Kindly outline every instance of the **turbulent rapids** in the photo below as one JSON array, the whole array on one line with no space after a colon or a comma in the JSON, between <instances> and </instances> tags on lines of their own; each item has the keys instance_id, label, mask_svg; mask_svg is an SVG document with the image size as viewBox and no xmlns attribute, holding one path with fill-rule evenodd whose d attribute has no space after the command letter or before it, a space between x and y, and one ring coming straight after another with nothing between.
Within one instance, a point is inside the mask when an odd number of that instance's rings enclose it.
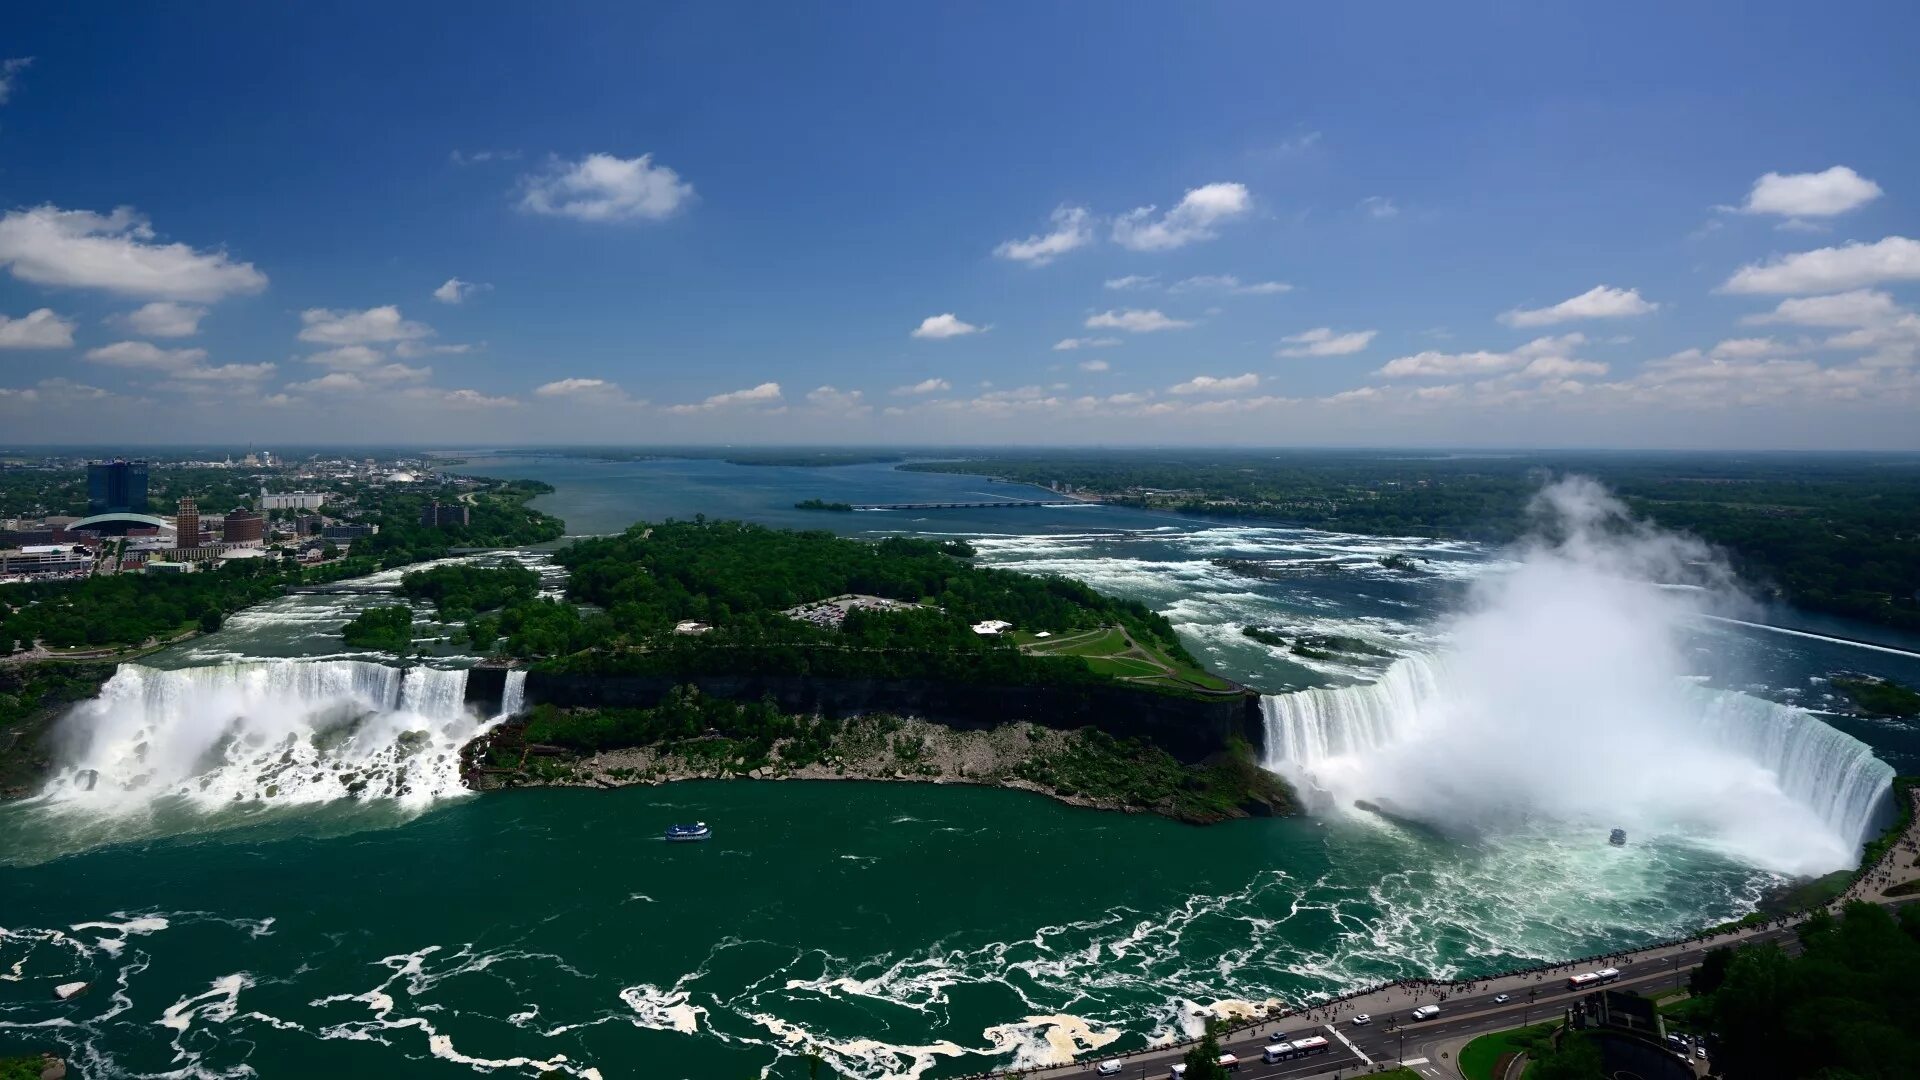
<instances>
[{"instance_id":1,"label":"turbulent rapids","mask_svg":"<svg viewBox=\"0 0 1920 1080\"><path fill-rule=\"evenodd\" d=\"M97 698L76 708L65 721L72 744L64 767L41 796L46 802L112 813L137 810L169 796L206 810L237 805L311 804L341 799L380 799L419 804L460 792L459 748L486 725L464 705L466 672L423 667L398 668L369 662L288 660L166 670L123 664Z\"/></svg>"}]
</instances>

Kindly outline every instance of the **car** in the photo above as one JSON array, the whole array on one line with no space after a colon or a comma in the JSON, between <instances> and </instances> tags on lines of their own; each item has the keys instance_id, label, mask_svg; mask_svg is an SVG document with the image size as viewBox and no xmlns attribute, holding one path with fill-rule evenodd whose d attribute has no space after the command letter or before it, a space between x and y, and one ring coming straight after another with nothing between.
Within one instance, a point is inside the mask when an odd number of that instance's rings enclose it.
<instances>
[{"instance_id":1,"label":"car","mask_svg":"<svg viewBox=\"0 0 1920 1080\"><path fill-rule=\"evenodd\" d=\"M1696 1047L1696 1057L1700 1060L1705 1061L1708 1056L1706 1048L1703 1044Z\"/></svg>"},{"instance_id":2,"label":"car","mask_svg":"<svg viewBox=\"0 0 1920 1080\"><path fill-rule=\"evenodd\" d=\"M1371 1015L1364 1013L1359 1013L1351 1018L1351 1023L1355 1025L1366 1025L1372 1022Z\"/></svg>"},{"instance_id":3,"label":"car","mask_svg":"<svg viewBox=\"0 0 1920 1080\"><path fill-rule=\"evenodd\" d=\"M1411 1012L1411 1019L1417 1022L1429 1019L1439 1014L1440 1010L1439 1006L1430 1004L1418 1007Z\"/></svg>"},{"instance_id":4,"label":"car","mask_svg":"<svg viewBox=\"0 0 1920 1080\"><path fill-rule=\"evenodd\" d=\"M1121 1061L1116 1059L1099 1062L1096 1066L1094 1071L1097 1076L1117 1076L1122 1072L1123 1066Z\"/></svg>"},{"instance_id":5,"label":"car","mask_svg":"<svg viewBox=\"0 0 1920 1080\"><path fill-rule=\"evenodd\" d=\"M1492 999L1494 1004L1504 1004L1511 1000L1508 994L1503 993L1498 995L1497 995Z\"/></svg>"}]
</instances>

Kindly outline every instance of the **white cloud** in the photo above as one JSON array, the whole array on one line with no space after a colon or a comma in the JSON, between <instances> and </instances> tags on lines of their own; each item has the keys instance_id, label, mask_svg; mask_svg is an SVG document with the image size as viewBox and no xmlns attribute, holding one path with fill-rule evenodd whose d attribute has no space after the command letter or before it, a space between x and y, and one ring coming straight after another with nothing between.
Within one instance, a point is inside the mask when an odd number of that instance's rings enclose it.
<instances>
[{"instance_id":1,"label":"white cloud","mask_svg":"<svg viewBox=\"0 0 1920 1080\"><path fill-rule=\"evenodd\" d=\"M1093 238L1091 216L1088 210L1082 207L1064 205L1055 209L1050 218L1052 232L1032 235L1023 240L1004 241L994 249L994 254L1000 257L1033 265L1044 265L1061 255L1090 244Z\"/></svg>"},{"instance_id":2,"label":"white cloud","mask_svg":"<svg viewBox=\"0 0 1920 1080\"><path fill-rule=\"evenodd\" d=\"M33 63L33 56L0 60L0 106L8 103L13 87L14 77Z\"/></svg>"},{"instance_id":3,"label":"white cloud","mask_svg":"<svg viewBox=\"0 0 1920 1080\"><path fill-rule=\"evenodd\" d=\"M1771 214L1795 218L1835 216L1860 207L1880 197L1884 191L1873 181L1863 177L1850 168L1837 165L1821 172L1793 174L1768 173L1756 180L1741 211L1750 214Z\"/></svg>"},{"instance_id":4,"label":"white cloud","mask_svg":"<svg viewBox=\"0 0 1920 1080\"><path fill-rule=\"evenodd\" d=\"M1083 324L1090 329L1113 329L1133 333L1144 333L1192 327L1192 322L1170 318L1156 309L1128 309L1119 311L1111 310L1088 317Z\"/></svg>"},{"instance_id":5,"label":"white cloud","mask_svg":"<svg viewBox=\"0 0 1920 1080\"><path fill-rule=\"evenodd\" d=\"M831 411L864 414L871 413L872 407L863 402L863 392L859 390L842 391L830 385L824 385L809 392L805 397L808 403L816 408Z\"/></svg>"},{"instance_id":6,"label":"white cloud","mask_svg":"<svg viewBox=\"0 0 1920 1080\"><path fill-rule=\"evenodd\" d=\"M1110 371L1110 365L1107 360L1097 359L1090 359L1080 362L1077 366L1081 371L1098 373Z\"/></svg>"},{"instance_id":7,"label":"white cloud","mask_svg":"<svg viewBox=\"0 0 1920 1080\"><path fill-rule=\"evenodd\" d=\"M380 351L364 345L351 345L317 352L306 357L308 362L337 370L352 370L369 368L385 363L388 357Z\"/></svg>"},{"instance_id":8,"label":"white cloud","mask_svg":"<svg viewBox=\"0 0 1920 1080\"><path fill-rule=\"evenodd\" d=\"M1582 294L1544 308L1510 310L1497 317L1499 321L1509 326L1527 328L1546 326L1573 320L1638 316L1658 310L1659 305L1642 298L1637 289L1621 289L1599 284Z\"/></svg>"},{"instance_id":9,"label":"white cloud","mask_svg":"<svg viewBox=\"0 0 1920 1080\"><path fill-rule=\"evenodd\" d=\"M1857 242L1778 257L1764 264L1750 264L1737 271L1720 289L1725 292L1743 294L1780 294L1837 292L1885 282L1920 280L1920 241L1894 236L1869 245Z\"/></svg>"},{"instance_id":10,"label":"white cloud","mask_svg":"<svg viewBox=\"0 0 1920 1080\"><path fill-rule=\"evenodd\" d=\"M1242 183L1215 182L1187 191L1179 203L1156 221L1154 206L1140 207L1120 215L1114 222L1112 236L1115 243L1134 251L1155 251L1175 249L1197 241L1213 239L1216 225L1244 216L1250 211L1252 203L1249 191Z\"/></svg>"},{"instance_id":11,"label":"white cloud","mask_svg":"<svg viewBox=\"0 0 1920 1080\"><path fill-rule=\"evenodd\" d=\"M491 284L468 282L453 276L433 291L432 297L443 304L458 305L475 293L491 290Z\"/></svg>"},{"instance_id":12,"label":"white cloud","mask_svg":"<svg viewBox=\"0 0 1920 1080\"><path fill-rule=\"evenodd\" d=\"M545 397L595 398L610 395L624 397L624 392L614 383L602 379L571 377L545 383L534 390L535 395Z\"/></svg>"},{"instance_id":13,"label":"white cloud","mask_svg":"<svg viewBox=\"0 0 1920 1080\"><path fill-rule=\"evenodd\" d=\"M1157 276L1147 275L1131 274L1116 278L1108 279L1104 282L1105 289L1120 291L1150 288L1157 285L1158 281Z\"/></svg>"},{"instance_id":14,"label":"white cloud","mask_svg":"<svg viewBox=\"0 0 1920 1080\"><path fill-rule=\"evenodd\" d=\"M1510 352L1479 351L1460 353L1426 351L1392 360L1375 372L1379 375L1389 377L1451 377L1495 374L1527 367L1531 362L1545 358L1570 359L1570 353L1578 346L1587 343L1583 334L1573 333L1556 337L1540 337Z\"/></svg>"},{"instance_id":15,"label":"white cloud","mask_svg":"<svg viewBox=\"0 0 1920 1080\"><path fill-rule=\"evenodd\" d=\"M1582 376L1601 376L1608 373L1610 365L1600 362L1575 359L1563 356L1549 355L1530 360L1519 373L1522 377L1538 379L1564 379Z\"/></svg>"},{"instance_id":16,"label":"white cloud","mask_svg":"<svg viewBox=\"0 0 1920 1080\"><path fill-rule=\"evenodd\" d=\"M943 392L951 390L951 383L944 379L935 377L930 377L916 384L898 387L891 391L895 396L917 396Z\"/></svg>"},{"instance_id":17,"label":"white cloud","mask_svg":"<svg viewBox=\"0 0 1920 1080\"><path fill-rule=\"evenodd\" d=\"M47 206L11 211L0 218L0 264L6 264L16 278L37 284L100 289L124 295L208 302L231 295L254 293L264 289L268 279L250 263L232 261L224 252L198 252L183 243L156 244L154 229L131 208L121 207L106 215Z\"/></svg>"},{"instance_id":18,"label":"white cloud","mask_svg":"<svg viewBox=\"0 0 1920 1080\"><path fill-rule=\"evenodd\" d=\"M666 219L691 202L695 190L671 168L654 164L651 153L628 160L604 153L593 153L573 162L553 157L545 171L522 178L523 195L519 206L529 212L597 223Z\"/></svg>"},{"instance_id":19,"label":"white cloud","mask_svg":"<svg viewBox=\"0 0 1920 1080\"><path fill-rule=\"evenodd\" d=\"M1377 334L1376 330L1337 332L1328 327L1319 327L1283 339L1289 346L1278 351L1277 355L1285 357L1316 357L1349 355L1363 351Z\"/></svg>"},{"instance_id":20,"label":"white cloud","mask_svg":"<svg viewBox=\"0 0 1920 1080\"><path fill-rule=\"evenodd\" d=\"M123 367L170 371L196 365L206 358L206 350L197 348L165 349L146 341L122 341L90 350L83 355L89 361Z\"/></svg>"},{"instance_id":21,"label":"white cloud","mask_svg":"<svg viewBox=\"0 0 1920 1080\"><path fill-rule=\"evenodd\" d=\"M71 347L74 343L73 332L76 324L62 318L48 308L39 308L21 317L15 318L0 314L0 349L38 349Z\"/></svg>"},{"instance_id":22,"label":"white cloud","mask_svg":"<svg viewBox=\"0 0 1920 1080\"><path fill-rule=\"evenodd\" d=\"M781 388L777 382L766 382L751 388L713 395L696 404L685 404L669 406L667 411L682 414L706 411L738 405L771 404L783 400Z\"/></svg>"},{"instance_id":23,"label":"white cloud","mask_svg":"<svg viewBox=\"0 0 1920 1080\"><path fill-rule=\"evenodd\" d=\"M174 379L196 382L251 382L261 380L271 375L277 368L271 361L251 364L232 363L216 366L189 366L170 373Z\"/></svg>"},{"instance_id":24,"label":"white cloud","mask_svg":"<svg viewBox=\"0 0 1920 1080\"><path fill-rule=\"evenodd\" d=\"M462 343L430 344L417 341L402 341L394 346L394 355L403 359L416 359L436 355L463 355L473 351L474 345Z\"/></svg>"},{"instance_id":25,"label":"white cloud","mask_svg":"<svg viewBox=\"0 0 1920 1080\"><path fill-rule=\"evenodd\" d=\"M518 401L510 397L488 395L473 389L445 389L434 387L415 387L402 392L404 396L411 399L427 401L453 408L466 409L488 409L514 407L520 405Z\"/></svg>"},{"instance_id":26,"label":"white cloud","mask_svg":"<svg viewBox=\"0 0 1920 1080\"><path fill-rule=\"evenodd\" d=\"M1361 200L1359 207L1371 217L1378 220L1383 220L1397 216L1400 211L1391 198L1377 195L1367 197Z\"/></svg>"},{"instance_id":27,"label":"white cloud","mask_svg":"<svg viewBox=\"0 0 1920 1080\"><path fill-rule=\"evenodd\" d=\"M1781 323L1806 326L1840 328L1868 326L1891 320L1904 313L1889 294L1875 290L1858 289L1824 296L1791 298L1780 301L1773 312L1748 316L1741 321L1754 325Z\"/></svg>"},{"instance_id":28,"label":"white cloud","mask_svg":"<svg viewBox=\"0 0 1920 1080\"><path fill-rule=\"evenodd\" d=\"M1201 275L1183 279L1168 288L1169 293L1182 293L1200 291L1223 291L1238 295L1275 295L1291 291L1293 286L1287 283L1275 281L1243 283L1234 275Z\"/></svg>"},{"instance_id":29,"label":"white cloud","mask_svg":"<svg viewBox=\"0 0 1920 1080\"><path fill-rule=\"evenodd\" d=\"M149 337L186 337L196 335L200 329L199 323L208 312L205 307L169 301L153 301L127 314L115 317L115 321L134 333Z\"/></svg>"},{"instance_id":30,"label":"white cloud","mask_svg":"<svg viewBox=\"0 0 1920 1080\"><path fill-rule=\"evenodd\" d=\"M1187 381L1168 388L1168 392L1177 395L1213 395L1232 394L1254 389L1259 385L1259 376L1254 373L1246 373L1239 376L1227 377L1216 377L1205 375L1196 376Z\"/></svg>"},{"instance_id":31,"label":"white cloud","mask_svg":"<svg viewBox=\"0 0 1920 1080\"><path fill-rule=\"evenodd\" d=\"M433 335L433 330L424 324L404 319L396 305L385 305L360 311L313 308L301 312L303 326L298 336L300 340L317 344L344 345L413 340Z\"/></svg>"},{"instance_id":32,"label":"white cloud","mask_svg":"<svg viewBox=\"0 0 1920 1080\"><path fill-rule=\"evenodd\" d=\"M463 166L498 161L518 161L522 156L521 150L483 150L467 152L455 149L449 152L449 161L456 166Z\"/></svg>"},{"instance_id":33,"label":"white cloud","mask_svg":"<svg viewBox=\"0 0 1920 1080\"><path fill-rule=\"evenodd\" d=\"M348 371L334 371L312 380L289 384L286 389L299 392L342 393L357 393L365 390L368 386L355 374Z\"/></svg>"},{"instance_id":34,"label":"white cloud","mask_svg":"<svg viewBox=\"0 0 1920 1080\"><path fill-rule=\"evenodd\" d=\"M1067 351L1088 348L1096 348L1117 347L1124 343L1122 339L1109 337L1085 337L1081 338L1067 338L1055 343L1051 348L1055 351Z\"/></svg>"},{"instance_id":35,"label":"white cloud","mask_svg":"<svg viewBox=\"0 0 1920 1080\"><path fill-rule=\"evenodd\" d=\"M909 335L914 338L940 340L981 332L983 328L963 321L951 312L925 318Z\"/></svg>"}]
</instances>

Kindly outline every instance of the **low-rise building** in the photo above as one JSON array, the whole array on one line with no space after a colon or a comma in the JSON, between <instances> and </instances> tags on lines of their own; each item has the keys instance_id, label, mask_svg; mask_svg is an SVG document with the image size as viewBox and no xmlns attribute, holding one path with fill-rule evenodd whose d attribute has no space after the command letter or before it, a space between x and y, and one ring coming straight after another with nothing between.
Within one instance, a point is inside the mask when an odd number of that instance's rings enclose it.
<instances>
[{"instance_id":1,"label":"low-rise building","mask_svg":"<svg viewBox=\"0 0 1920 1080\"><path fill-rule=\"evenodd\" d=\"M259 509L265 511L285 509L303 510L318 509L324 505L329 494L325 492L290 492L270 493L263 488L259 496L258 505Z\"/></svg>"}]
</instances>

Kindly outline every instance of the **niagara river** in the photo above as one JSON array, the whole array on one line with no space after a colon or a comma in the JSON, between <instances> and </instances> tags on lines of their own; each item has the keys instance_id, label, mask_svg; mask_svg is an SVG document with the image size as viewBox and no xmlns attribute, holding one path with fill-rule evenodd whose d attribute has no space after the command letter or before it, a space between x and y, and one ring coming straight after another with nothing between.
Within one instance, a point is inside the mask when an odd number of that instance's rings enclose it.
<instances>
[{"instance_id":1,"label":"niagara river","mask_svg":"<svg viewBox=\"0 0 1920 1080\"><path fill-rule=\"evenodd\" d=\"M74 708L65 754L42 793L0 811L0 1045L55 1047L85 1076L806 1076L808 1053L847 1077L947 1077L1139 1047L1192 1033L1208 1010L1312 1001L1392 979L1466 977L1659 942L1746 914L1790 881L1850 867L1884 817L1889 779L1920 764L1920 735L1904 722L1852 717L1824 679L1842 670L1920 682L1920 656L1905 648L1859 649L1809 626L1785 636L1721 617L1683 580L1696 553L1647 535L1510 548L1211 522L1098 505L808 515L791 504L813 495L863 504L1027 498L1035 489L874 465L800 469L468 455L466 470L553 483L539 505L582 535L695 512L846 532L967 537L984 565L1067 576L1163 612L1203 664L1262 693L1266 765L1295 784L1311 813L1206 826L1067 806L1024 792L923 784L697 781L613 790L463 791L458 747L497 719L464 704L465 657L448 644L421 666L343 648L338 627L381 595L289 595L240 614L219 631L123 666L97 697ZM1366 648L1292 651L1249 637L1247 625ZM664 826L697 819L714 826L708 844L663 844ZM68 1002L47 988L85 982ZM515 558L551 573L537 550Z\"/></svg>"}]
</instances>

